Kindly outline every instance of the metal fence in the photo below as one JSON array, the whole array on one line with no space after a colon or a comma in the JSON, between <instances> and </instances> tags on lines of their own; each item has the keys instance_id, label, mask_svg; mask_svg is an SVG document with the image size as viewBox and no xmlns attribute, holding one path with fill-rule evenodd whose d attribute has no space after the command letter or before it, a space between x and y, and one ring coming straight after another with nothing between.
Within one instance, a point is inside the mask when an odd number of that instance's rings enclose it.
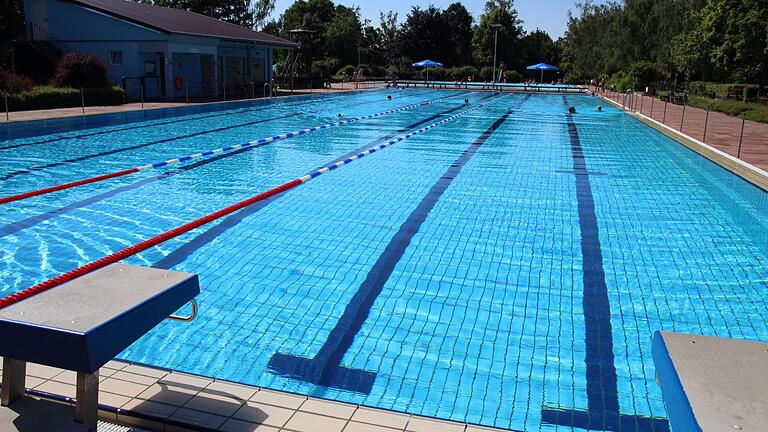
<instances>
[{"instance_id":1,"label":"metal fence","mask_svg":"<svg viewBox=\"0 0 768 432\"><path fill-rule=\"evenodd\" d=\"M723 113L695 107L687 104L685 99L665 98L648 96L641 92L632 92L622 93L607 89L591 87L592 92L618 103L625 110L629 110L643 115L715 148L764 170L768 170L768 124L748 120L743 117L735 117Z\"/></svg>"}]
</instances>

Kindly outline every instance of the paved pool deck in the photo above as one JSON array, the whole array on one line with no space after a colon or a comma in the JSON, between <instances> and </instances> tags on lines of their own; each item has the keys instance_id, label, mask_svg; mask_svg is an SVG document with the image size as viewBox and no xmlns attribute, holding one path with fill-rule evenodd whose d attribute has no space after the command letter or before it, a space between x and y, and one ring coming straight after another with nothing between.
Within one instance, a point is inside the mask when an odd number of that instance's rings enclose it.
<instances>
[{"instance_id":1,"label":"paved pool deck","mask_svg":"<svg viewBox=\"0 0 768 432\"><path fill-rule=\"evenodd\" d=\"M99 418L104 421L156 431L300 432L501 432L501 430L383 410L271 390L119 361L111 361L99 370ZM75 394L75 372L29 363L27 367L26 387L30 395L54 400L73 405Z\"/></svg>"},{"instance_id":2,"label":"paved pool deck","mask_svg":"<svg viewBox=\"0 0 768 432\"><path fill-rule=\"evenodd\" d=\"M742 119L722 113L706 110L694 107L662 102L659 98L638 95L632 102L633 109L642 114L726 153L764 170L768 170L768 124L747 120L743 122L744 127L739 150L739 146L742 124ZM601 96L621 104L625 94L606 90ZM591 87L589 91L596 91L595 87Z\"/></svg>"},{"instance_id":3,"label":"paved pool deck","mask_svg":"<svg viewBox=\"0 0 768 432\"><path fill-rule=\"evenodd\" d=\"M84 115L93 115L157 109L186 106L224 103L244 99L232 99L227 101L183 102L145 102L142 107L140 102L129 103L115 106L88 106L84 109L81 107L9 112L7 118L5 112L0 112L0 124L12 122L50 119L68 117L76 117ZM334 83L331 88L321 89L305 89L297 90L292 93L285 90L280 90L280 98L297 95L335 93L379 88L378 83L361 83L356 90L354 83Z\"/></svg>"}]
</instances>

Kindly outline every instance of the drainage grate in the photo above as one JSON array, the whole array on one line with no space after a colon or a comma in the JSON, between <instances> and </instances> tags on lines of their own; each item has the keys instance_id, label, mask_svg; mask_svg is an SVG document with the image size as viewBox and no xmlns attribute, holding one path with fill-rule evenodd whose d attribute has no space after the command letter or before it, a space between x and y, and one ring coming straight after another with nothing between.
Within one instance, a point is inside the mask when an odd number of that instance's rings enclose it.
<instances>
[{"instance_id":1,"label":"drainage grate","mask_svg":"<svg viewBox=\"0 0 768 432\"><path fill-rule=\"evenodd\" d=\"M97 426L97 431L100 432L150 432L146 430L133 427L119 425L99 420Z\"/></svg>"}]
</instances>

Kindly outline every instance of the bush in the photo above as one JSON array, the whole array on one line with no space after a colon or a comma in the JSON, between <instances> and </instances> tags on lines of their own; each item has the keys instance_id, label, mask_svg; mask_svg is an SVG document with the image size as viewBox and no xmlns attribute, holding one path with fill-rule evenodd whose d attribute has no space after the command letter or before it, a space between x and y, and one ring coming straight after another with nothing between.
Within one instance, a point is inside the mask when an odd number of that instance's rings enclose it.
<instances>
[{"instance_id":1,"label":"bush","mask_svg":"<svg viewBox=\"0 0 768 432\"><path fill-rule=\"evenodd\" d=\"M518 83L522 82L522 75L518 72L514 70L507 70L505 76L507 84L508 83Z\"/></svg>"},{"instance_id":2,"label":"bush","mask_svg":"<svg viewBox=\"0 0 768 432\"><path fill-rule=\"evenodd\" d=\"M81 98L80 89L45 86L39 86L29 91L13 94L8 97L9 107L11 111L45 109L75 107L81 106ZM84 97L86 106L120 105L125 101L125 92L121 87L115 86L107 88L89 88L84 90Z\"/></svg>"},{"instance_id":3,"label":"bush","mask_svg":"<svg viewBox=\"0 0 768 432\"><path fill-rule=\"evenodd\" d=\"M19 74L15 74L4 70L0 70L0 92L11 93L17 93L32 90L34 83L30 78Z\"/></svg>"},{"instance_id":4,"label":"bush","mask_svg":"<svg viewBox=\"0 0 768 432\"><path fill-rule=\"evenodd\" d=\"M457 81L461 81L468 78L472 77L476 77L478 75L478 71L475 67L469 66L464 66L460 67L450 68L450 73L453 78L453 80Z\"/></svg>"},{"instance_id":5,"label":"bush","mask_svg":"<svg viewBox=\"0 0 768 432\"><path fill-rule=\"evenodd\" d=\"M55 74L50 83L58 87L87 88L105 88L109 87L109 83L106 65L97 57L88 54L80 53L68 53L63 56L57 65Z\"/></svg>"},{"instance_id":6,"label":"bush","mask_svg":"<svg viewBox=\"0 0 768 432\"><path fill-rule=\"evenodd\" d=\"M606 82L607 87L611 88L615 88L619 92L624 92L633 88L635 80L625 71L620 71L613 74Z\"/></svg>"},{"instance_id":7,"label":"bush","mask_svg":"<svg viewBox=\"0 0 768 432\"><path fill-rule=\"evenodd\" d=\"M355 66L351 65L346 65L338 70L334 78L338 79L342 79L343 75L347 75L347 78L351 78L355 71Z\"/></svg>"},{"instance_id":8,"label":"bush","mask_svg":"<svg viewBox=\"0 0 768 432\"><path fill-rule=\"evenodd\" d=\"M743 86L749 95L753 95L757 93L759 86L754 84L737 84L733 83L731 84L727 83L723 84L717 83L698 81L691 82L689 87L691 91L695 90L702 94L705 91L711 91L715 93L718 98L725 98L730 87L735 86Z\"/></svg>"},{"instance_id":9,"label":"bush","mask_svg":"<svg viewBox=\"0 0 768 432\"><path fill-rule=\"evenodd\" d=\"M689 105L708 110L715 111L738 117L743 115L746 119L768 124L768 106L756 103L744 102L733 100L713 99L695 96L689 97Z\"/></svg>"},{"instance_id":10,"label":"bush","mask_svg":"<svg viewBox=\"0 0 768 432\"><path fill-rule=\"evenodd\" d=\"M480 70L480 80L486 82L491 82L493 79L494 68L491 66L483 66Z\"/></svg>"},{"instance_id":11,"label":"bush","mask_svg":"<svg viewBox=\"0 0 768 432\"><path fill-rule=\"evenodd\" d=\"M328 58L326 59L313 61L311 67L313 77L314 76L318 76L322 74L326 76L331 76L331 71L335 71L339 68L340 64L339 60L334 58Z\"/></svg>"}]
</instances>

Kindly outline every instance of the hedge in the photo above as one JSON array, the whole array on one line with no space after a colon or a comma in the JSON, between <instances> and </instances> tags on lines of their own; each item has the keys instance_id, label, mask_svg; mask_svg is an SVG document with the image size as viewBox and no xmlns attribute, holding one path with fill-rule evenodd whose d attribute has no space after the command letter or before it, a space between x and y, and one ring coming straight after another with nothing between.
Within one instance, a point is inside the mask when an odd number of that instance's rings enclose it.
<instances>
[{"instance_id":1,"label":"hedge","mask_svg":"<svg viewBox=\"0 0 768 432\"><path fill-rule=\"evenodd\" d=\"M8 95L8 103L10 111L32 110L75 107L81 106L81 94L79 89L69 88L62 88L47 86L37 86L30 91L17 93ZM103 88L84 89L85 106L91 106L119 105L125 102L125 91L120 87Z\"/></svg>"},{"instance_id":2,"label":"hedge","mask_svg":"<svg viewBox=\"0 0 768 432\"><path fill-rule=\"evenodd\" d=\"M743 115L746 119L768 124L768 106L757 103L744 102L733 100L716 99L694 96L689 96L689 105L704 109L720 112L730 115L739 117Z\"/></svg>"}]
</instances>

